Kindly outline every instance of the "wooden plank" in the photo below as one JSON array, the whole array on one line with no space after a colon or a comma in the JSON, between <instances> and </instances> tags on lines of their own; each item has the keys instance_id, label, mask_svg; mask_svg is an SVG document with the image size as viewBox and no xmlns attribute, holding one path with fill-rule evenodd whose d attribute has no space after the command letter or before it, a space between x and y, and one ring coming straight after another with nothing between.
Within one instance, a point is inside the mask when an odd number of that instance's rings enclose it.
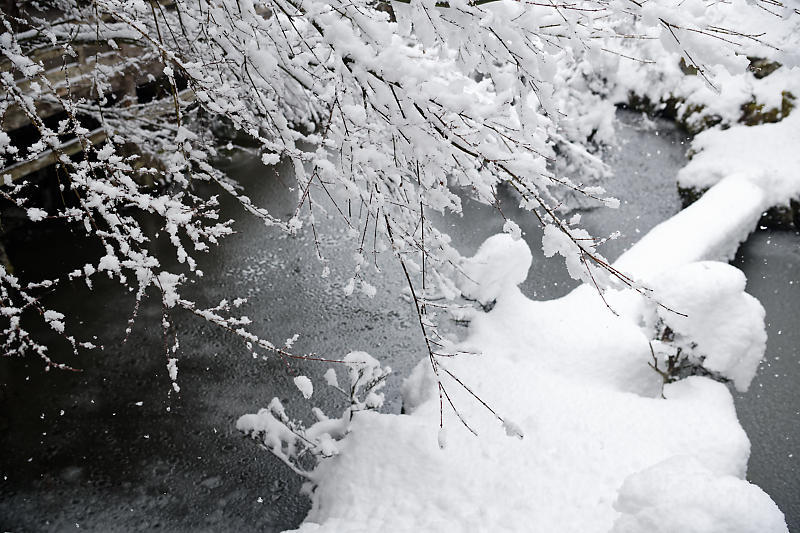
<instances>
[{"instance_id":1,"label":"wooden plank","mask_svg":"<svg viewBox=\"0 0 800 533\"><path fill-rule=\"evenodd\" d=\"M58 159L62 153L68 156L70 156L82 151L83 149L79 139L75 138L60 145L58 150L51 149L44 152L36 158L14 164L0 171L0 174L3 178L3 184L7 184L6 176L10 176L13 181L54 164L58 162ZM106 140L107 134L103 128L98 128L89 133L86 138L94 145L100 144Z\"/></svg>"},{"instance_id":2,"label":"wooden plank","mask_svg":"<svg viewBox=\"0 0 800 533\"><path fill-rule=\"evenodd\" d=\"M70 156L80 152L83 148L78 139L73 139L60 145L59 150L50 149L42 153L39 157L17 163L0 170L0 178L9 175L13 181L54 164L58 162L59 153L63 153ZM153 117L167 115L174 112L174 100L172 96L168 96L162 99L146 104L134 106L128 109L133 115ZM107 140L107 134L103 128L97 128L86 136L93 145L97 145ZM194 100L195 96L191 89L186 89L178 93L178 99L182 106ZM0 180L0 184L4 184L6 180Z\"/></svg>"},{"instance_id":3,"label":"wooden plank","mask_svg":"<svg viewBox=\"0 0 800 533\"><path fill-rule=\"evenodd\" d=\"M44 74L48 80L56 89L59 96L67 97L67 88L66 79L70 80L69 89L74 99L89 96L94 89L93 70L96 66L105 67L112 67L129 58L135 58L146 51L142 48L124 44L118 51L106 52L97 56L89 55L86 62L79 62L49 70ZM137 71L122 71L108 79L111 86L111 92L117 93L121 91L130 93L137 84L147 81L149 75L157 77L163 73L163 65L158 61L151 61L146 64L140 65ZM30 123L29 117L16 105L11 105L7 110L3 119L3 129L9 132ZM44 119L63 111L62 105L54 101L39 101L36 105L37 116ZM20 80L16 85L24 94L33 80ZM5 91L0 91L0 98L5 97ZM97 47L88 47L95 51Z\"/></svg>"}]
</instances>

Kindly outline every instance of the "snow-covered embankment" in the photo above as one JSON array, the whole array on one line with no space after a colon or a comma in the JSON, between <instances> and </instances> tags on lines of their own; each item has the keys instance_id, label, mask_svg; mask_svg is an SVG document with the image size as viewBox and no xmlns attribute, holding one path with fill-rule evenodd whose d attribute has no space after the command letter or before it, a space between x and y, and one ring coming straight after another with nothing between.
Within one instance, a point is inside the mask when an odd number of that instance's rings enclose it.
<instances>
[{"instance_id":1,"label":"snow-covered embankment","mask_svg":"<svg viewBox=\"0 0 800 533\"><path fill-rule=\"evenodd\" d=\"M444 403L446 438L436 436L440 413L440 397L427 358L412 373L405 387L407 415L357 412L336 457L324 460L314 472L313 508L300 531L379 531L704 532L786 532L783 515L766 493L744 480L750 444L737 420L730 392L722 383L698 375L664 385L661 376L650 367L655 356L661 366L676 349L696 352L695 362L709 372L730 379L739 390L746 390L763 354L766 339L763 307L745 292L745 276L725 263L757 223L764 210L796 193L800 165L790 162L765 173L757 163L724 168L731 158L714 153L722 143L744 134L733 128L727 132L701 134L696 141L704 149L680 174L685 182L723 170L701 200L655 228L614 264L655 290L654 300L689 316L678 315L631 290L608 291L605 298L617 314L610 313L594 289L585 284L563 298L545 302L530 301L517 288L532 263L529 246L507 234L489 238L471 261L491 289L480 293L497 301L492 311L475 316L461 348L476 354L455 358L446 367L497 412L522 430L524 439L510 438L496 419L462 387L442 373L443 383L465 420L480 434L476 439ZM780 134L796 135L798 127Z\"/></svg>"}]
</instances>

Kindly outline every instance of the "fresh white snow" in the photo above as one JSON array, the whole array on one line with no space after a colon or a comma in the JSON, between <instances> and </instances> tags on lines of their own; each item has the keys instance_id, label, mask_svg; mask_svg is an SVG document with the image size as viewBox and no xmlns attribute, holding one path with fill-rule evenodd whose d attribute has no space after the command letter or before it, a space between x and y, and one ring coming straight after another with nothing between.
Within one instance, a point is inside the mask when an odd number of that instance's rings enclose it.
<instances>
[{"instance_id":1,"label":"fresh white snow","mask_svg":"<svg viewBox=\"0 0 800 533\"><path fill-rule=\"evenodd\" d=\"M313 391L313 385L311 381L308 377L300 375L294 378L293 381L295 385L299 390L305 399L311 398Z\"/></svg>"},{"instance_id":2,"label":"fresh white snow","mask_svg":"<svg viewBox=\"0 0 800 533\"><path fill-rule=\"evenodd\" d=\"M440 406L436 382L427 360L422 360L405 385L407 415L381 414L367 411L355 413L348 436L339 444L339 455L323 461L313 473L312 509L300 531L465 531L624 532L649 530L706 532L787 532L781 512L762 490L744 480L750 443L737 421L730 392L724 385L707 378L692 377L662 387L659 376L647 366L650 357L646 311L651 312L653 303L632 291L619 292L611 301L620 305L620 317L608 312L596 292L584 285L558 301L536 302L525 298L516 286L519 265L528 266L530 252L510 235L493 236L478 252L482 271L506 271L493 311L475 317L462 348L475 354L454 359L446 367L502 416L517 422L524 438L509 438L499 422L450 378L441 379L462 415L480 436L474 437L445 404L445 433L437 433ZM690 262L673 274L680 279L660 278L667 288L704 269L720 279L716 297L730 299L731 309L745 309L737 318L751 335L740 340L746 347L727 345L753 365L763 352L763 310L745 293L743 276L727 264ZM707 312L703 298L696 300L677 290L662 293L672 303L692 307L686 311ZM737 361L726 361L714 367L738 381L749 382L748 374L737 367ZM712 343L714 339L689 329L680 330L689 338ZM683 236L676 230L672 235L674 243Z\"/></svg>"},{"instance_id":3,"label":"fresh white snow","mask_svg":"<svg viewBox=\"0 0 800 533\"><path fill-rule=\"evenodd\" d=\"M531 274L531 252L514 223L507 223L502 234L487 239L474 256L460 263L459 291L492 310L471 314L468 335L456 348L466 354L439 360L436 374L428 358L421 360L403 385L405 415L355 410L344 437L310 475L312 508L298 532L429 531L523 531L549 533L787 533L784 516L767 494L744 479L751 445L738 422L729 387L708 377L692 376L667 385L653 368L679 352L694 364L746 391L765 350L764 309L746 290L745 275L727 263L767 209L800 195L800 116L797 112L776 124L711 129L694 138L692 160L678 175L681 186L709 189L697 202L652 230L614 263L614 267L638 280L645 289L610 288L601 298L588 278L576 244L593 242L578 228L545 228L543 253L564 255L570 274L587 282L563 298L544 302L527 299L517 287ZM604 75L605 99L593 103L597 114L585 113L572 126L582 136L593 130L602 141L612 137L613 102L627 102L631 92L656 104L670 98L678 103L678 114L692 127L716 118L726 127L740 120L744 105L755 101L767 110L781 107L787 90L800 96L797 18L773 38L783 50L781 68L763 79L740 71L749 56L772 58L772 50L756 38L736 52L699 33L657 23L668 10L686 28L702 23L748 31L765 24L738 0L713 5L691 0L679 2L650 2L642 9L643 23L653 38L607 43L612 53L592 61ZM275 438L287 426L269 427L276 419L264 411L242 417L236 427L258 436L279 455L291 435ZM707 71L688 77L678 64L682 54L675 31ZM315 441L320 441L321 421L310 428ZM334 374L325 376L329 385L338 386Z\"/></svg>"},{"instance_id":4,"label":"fresh white snow","mask_svg":"<svg viewBox=\"0 0 800 533\"><path fill-rule=\"evenodd\" d=\"M490 312L473 314L468 335L457 348L469 353L440 363L439 379L468 425L480 435L475 438L439 394L438 381L427 358L422 360L404 384L405 415L354 412L347 435L310 475L313 484L312 509L299 531L456 531L611 532L782 533L787 531L782 513L764 491L744 479L750 444L738 422L728 387L707 377L692 376L667 385L649 365L681 350L692 362L746 390L765 350L764 310L757 300L745 293L745 275L725 262L754 228L764 210L794 193L793 159L770 171L737 165L693 205L655 228L613 265L643 283L649 298L631 289L607 289L604 297L616 314L610 312L594 288L586 283L563 298L544 302L527 299L517 287L529 273L532 252L514 232L491 236L463 266L462 293L484 304L495 303ZM775 127L765 126L740 132L735 128L697 137L702 151L682 175L707 174L715 162L724 173L725 158L717 148L724 134L743 137ZM257 434L265 430L241 418L239 428ZM480 398L479 402L449 375L454 375ZM503 424L480 403L485 402L507 422ZM658 337L667 327L673 335L668 342ZM438 431L441 404L444 408L444 429ZM794 135L788 125L776 135ZM769 149L787 149L776 140Z\"/></svg>"},{"instance_id":5,"label":"fresh white snow","mask_svg":"<svg viewBox=\"0 0 800 533\"><path fill-rule=\"evenodd\" d=\"M468 531L599 532L786 533L784 516L767 494L744 479L750 446L736 416L729 388L707 377L692 376L666 385L649 364L662 364L679 349L693 363L746 391L765 350L764 310L759 302L745 292L745 275L727 263L767 209L798 194L797 151L792 149L799 119L773 125L710 131L697 137L695 157L681 174L682 183L711 188L697 202L655 228L613 264L642 283L649 298L632 289L608 289L604 295L614 314L588 282L562 298L544 302L527 299L518 288L529 273L532 252L515 231L492 236L462 266L461 293L493 308L489 312L473 314L467 337L456 347L468 354L441 362L437 379L427 358L421 361L404 383L405 416L354 411L346 437L335 445L320 437L319 423L312 427L316 442L327 443L325 457L310 475L312 509L299 531ZM238 428L264 437L270 447L281 446L262 419L241 418ZM439 393L439 380L465 421L479 436L473 436ZM545 234L545 252L551 255L572 244L555 242ZM444 405L444 428L439 431L440 405ZM483 407L485 401L506 423ZM452 374L479 397L478 401Z\"/></svg>"},{"instance_id":6,"label":"fresh white snow","mask_svg":"<svg viewBox=\"0 0 800 533\"><path fill-rule=\"evenodd\" d=\"M719 183L722 179L735 176L753 183L762 191L764 207L788 204L792 198L800 198L800 113L794 113L780 122L749 127L745 126L735 126L725 130L717 129L708 130L697 135L692 142L692 149L697 152L690 161L678 174L678 185L703 190ZM729 204L738 206L738 202Z\"/></svg>"}]
</instances>

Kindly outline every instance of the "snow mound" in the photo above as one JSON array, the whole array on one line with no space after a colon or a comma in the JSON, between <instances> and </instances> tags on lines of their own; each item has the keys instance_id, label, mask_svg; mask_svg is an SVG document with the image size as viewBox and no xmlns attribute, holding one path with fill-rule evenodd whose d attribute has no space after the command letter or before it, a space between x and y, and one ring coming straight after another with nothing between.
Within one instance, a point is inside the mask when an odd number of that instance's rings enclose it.
<instances>
[{"instance_id":1,"label":"snow mound","mask_svg":"<svg viewBox=\"0 0 800 533\"><path fill-rule=\"evenodd\" d=\"M305 399L310 399L313 393L313 385L311 381L308 377L300 375L294 378L293 381L295 385L301 393Z\"/></svg>"},{"instance_id":2,"label":"snow mound","mask_svg":"<svg viewBox=\"0 0 800 533\"><path fill-rule=\"evenodd\" d=\"M737 422L730 395L724 386L704 378L690 378L668 393L669 399L647 398L579 384L548 374L536 377L534 364L515 365L493 353L493 373L481 379L482 368L458 367L458 374L482 392L482 396L503 414L519 420L525 439L508 438L499 424L494 424L461 396L456 403L470 422L478 424L479 438L473 436L456 421L451 411L444 414L449 439L445 451L437 443L438 398L421 405L411 416L359 412L354 418L339 456L323 462L314 473L318 484L312 496L312 509L300 531L348 532L353 531L532 531L570 533L607 533L620 514L613 505L617 489L633 474L676 455L694 454L709 470L721 476L743 476L749 445ZM674 512L681 513L684 507L674 506Z\"/></svg>"},{"instance_id":3,"label":"snow mound","mask_svg":"<svg viewBox=\"0 0 800 533\"><path fill-rule=\"evenodd\" d=\"M735 126L725 130L716 129L703 132L696 136L691 147L697 152L691 160L678 174L678 185L687 188L691 187L701 190L707 189L727 177L736 174L741 176L759 187L764 193L768 207L788 204L792 198L800 198L800 113L796 112L780 122L755 126Z\"/></svg>"},{"instance_id":4,"label":"snow mound","mask_svg":"<svg viewBox=\"0 0 800 533\"><path fill-rule=\"evenodd\" d=\"M697 201L671 218L659 224L614 263L615 267L637 278L646 279L656 274L693 262L707 260L728 260L733 258L739 246L756 227L763 212L770 207L766 192L758 185L739 174L725 178L709 190Z\"/></svg>"},{"instance_id":5,"label":"snow mound","mask_svg":"<svg viewBox=\"0 0 800 533\"><path fill-rule=\"evenodd\" d=\"M750 445L738 422L729 388L706 377L693 376L662 387L660 378L648 365L650 357L645 311L656 321L659 312L640 304L617 316L607 311L594 289L584 285L558 301L536 302L525 298L517 287L531 263L525 242L503 235L490 238L466 265L477 281L473 294L482 301L497 300L491 311L476 314L461 348L476 354L440 361L438 379L426 358L414 370L403 388L406 415L355 412L338 455L322 461L313 473L312 508L299 532L428 531L468 531L590 533L645 531L703 532L786 531L782 515L766 494L744 481ZM711 351L705 361L745 381L758 354L763 309L743 292L745 278L731 266L698 262L656 276L665 295L701 314L702 323L683 322L664 316L682 334ZM445 449L437 436L440 417L439 380L460 412L458 416L444 403ZM473 391L506 420L514 420L523 439L509 438L501 422L472 396ZM722 347L737 324L747 332ZM726 314L709 318L709 306L724 305ZM629 303L644 300L638 293L627 291ZM717 236L708 236L704 253L709 253ZM461 417L480 435L476 438L460 421ZM687 488L673 492L687 473ZM470 388L470 392L448 376L452 373Z\"/></svg>"},{"instance_id":6,"label":"snow mound","mask_svg":"<svg viewBox=\"0 0 800 533\"><path fill-rule=\"evenodd\" d=\"M464 261L461 266L463 277L459 288L464 296L478 301L482 304L488 304L495 300L509 288L513 288L525 281L527 274L532 262L531 251L525 242L511 234L497 234L487 239L480 247L474 256Z\"/></svg>"},{"instance_id":7,"label":"snow mound","mask_svg":"<svg viewBox=\"0 0 800 533\"><path fill-rule=\"evenodd\" d=\"M683 349L684 353L693 353L700 358L703 367L732 380L738 391L746 391L755 374L766 347L767 338L764 325L765 311L758 300L744 292L746 280L742 272L728 264L715 262L697 262L680 267L659 276L649 284L661 303L686 315L685 317L662 307L657 308L657 317L675 333L674 344Z\"/></svg>"},{"instance_id":8,"label":"snow mound","mask_svg":"<svg viewBox=\"0 0 800 533\"><path fill-rule=\"evenodd\" d=\"M783 515L769 496L756 486L732 476L717 476L692 456L672 458L630 476L624 482L614 507L623 514L615 523L610 533L739 533L788 533Z\"/></svg>"},{"instance_id":9,"label":"snow mound","mask_svg":"<svg viewBox=\"0 0 800 533\"><path fill-rule=\"evenodd\" d=\"M537 371L569 376L572 381L644 395L656 395L660 390L660 379L646 364L649 352L648 338L638 324L625 317L616 316L609 312L593 287L585 285L562 298L545 302L529 300L516 287L498 299L491 313L477 316L470 324L470 335L464 343L464 349L478 353L499 352L511 361L536 365ZM487 372L492 371L487 360Z\"/></svg>"}]
</instances>

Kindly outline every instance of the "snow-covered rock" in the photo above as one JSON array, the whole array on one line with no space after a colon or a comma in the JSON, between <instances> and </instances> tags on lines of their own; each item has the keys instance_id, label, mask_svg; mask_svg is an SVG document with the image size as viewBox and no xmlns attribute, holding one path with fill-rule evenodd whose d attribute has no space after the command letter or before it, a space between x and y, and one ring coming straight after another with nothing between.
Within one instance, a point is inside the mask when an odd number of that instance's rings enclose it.
<instances>
[{"instance_id":1,"label":"snow-covered rock","mask_svg":"<svg viewBox=\"0 0 800 533\"><path fill-rule=\"evenodd\" d=\"M620 490L618 499L614 507L623 514L615 523L610 533L784 533L788 531L782 514L769 496L756 486L742 479L732 476L718 476L692 456L672 458L628 477Z\"/></svg>"},{"instance_id":2,"label":"snow-covered rock","mask_svg":"<svg viewBox=\"0 0 800 533\"><path fill-rule=\"evenodd\" d=\"M758 185L737 173L722 180L710 189L697 201L669 219L656 226L635 245L621 256L613 265L618 268L640 279L647 279L651 276L693 262L707 260L728 260L733 258L739 246L755 228L762 214L769 206L765 191Z\"/></svg>"},{"instance_id":3,"label":"snow-covered rock","mask_svg":"<svg viewBox=\"0 0 800 533\"><path fill-rule=\"evenodd\" d=\"M702 359L699 363L708 370L730 379L739 391L746 391L755 374L766 348L766 334L764 325L765 311L759 301L745 292L746 279L741 271L725 263L715 262L698 262L682 266L659 276L650 284L660 302L670 308L656 307L656 314L664 324L670 328L675 336L674 344L684 351ZM681 315L669 309L680 310Z\"/></svg>"},{"instance_id":4,"label":"snow-covered rock","mask_svg":"<svg viewBox=\"0 0 800 533\"><path fill-rule=\"evenodd\" d=\"M681 187L705 190L729 176L737 175L757 186L763 193L766 207L788 205L790 200L800 198L800 113L796 112L778 123L753 126L735 126L725 130L715 129L702 132L693 139L692 148L696 153L691 160L678 174L678 182ZM738 208L737 204L731 203L730 208Z\"/></svg>"},{"instance_id":5,"label":"snow-covered rock","mask_svg":"<svg viewBox=\"0 0 800 533\"><path fill-rule=\"evenodd\" d=\"M474 256L465 260L461 265L462 279L459 287L463 295L478 301L483 304L490 303L509 288L514 288L525 281L532 261L531 251L527 245L522 239L516 238L511 234L503 233L488 238L480 247Z\"/></svg>"},{"instance_id":6,"label":"snow-covered rock","mask_svg":"<svg viewBox=\"0 0 800 533\"><path fill-rule=\"evenodd\" d=\"M583 286L566 297L548 302L528 301L516 286L522 266L527 270L530 255L510 236L499 236L480 249L477 279L497 286L472 292L498 301L490 312L476 315L462 348L476 354L442 361L438 379L427 361L422 361L407 380L404 391L407 415L356 412L338 455L323 461L313 473L312 508L300 532L413 531L519 531L575 533L649 531L635 528L667 512L658 499L661 494L673 514L686 517L683 522L662 522L695 527L686 531L715 532L731 521L718 522L726 510L735 508L744 531L785 532L783 516L767 495L744 481L750 444L737 420L731 394L724 385L704 377L690 377L662 388L660 377L647 366L650 357L644 305L629 305L625 313L611 314L591 287ZM706 304L715 299L756 312L743 291L744 279L733 267L701 262L676 271L671 279L663 274L664 294L708 312ZM712 502L713 496L669 495L682 472L680 460L724 501ZM441 447L439 378L462 417L479 436L473 436L444 402L446 447ZM507 421L515 424L525 438L509 438L501 423L445 371L451 372ZM698 269L722 276L718 286L671 287L692 280ZM725 335L725 324L706 317L717 337L708 337L710 343ZM713 355L735 370L736 359L725 360L721 345ZM629 290L630 296L615 299L622 304L645 299ZM706 343L702 334L681 323L685 333ZM499 278L486 271L490 265L507 268ZM687 298L694 290L711 294Z\"/></svg>"}]
</instances>

